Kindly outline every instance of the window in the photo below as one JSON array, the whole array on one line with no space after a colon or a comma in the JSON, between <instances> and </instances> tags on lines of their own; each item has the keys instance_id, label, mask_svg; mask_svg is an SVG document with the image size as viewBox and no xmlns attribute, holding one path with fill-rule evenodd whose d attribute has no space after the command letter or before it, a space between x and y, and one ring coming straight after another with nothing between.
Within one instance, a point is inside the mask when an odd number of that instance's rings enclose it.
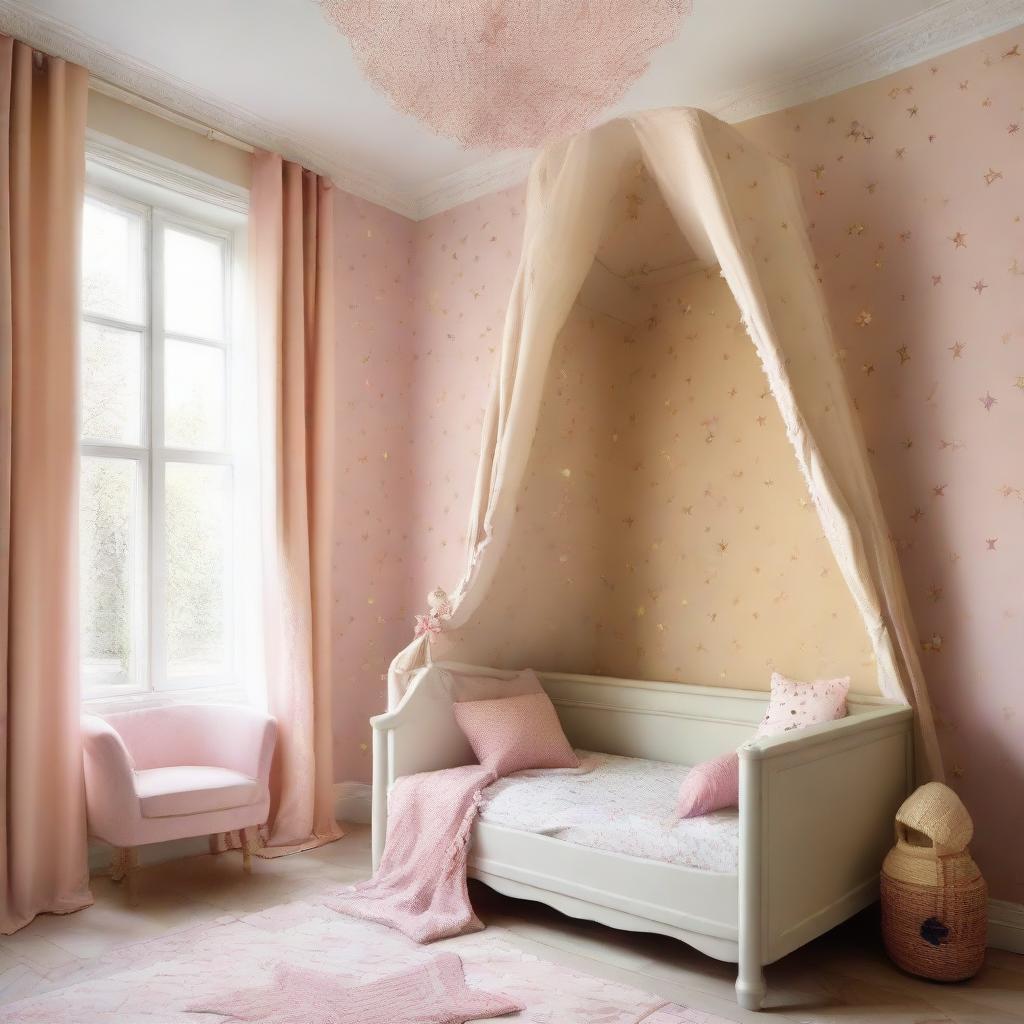
<instances>
[{"instance_id":1,"label":"window","mask_svg":"<svg viewBox=\"0 0 1024 1024\"><path fill-rule=\"evenodd\" d=\"M82 688L86 699L152 696L180 691L224 696L241 688L240 543L240 452L237 416L240 349L232 298L241 231L222 210L193 199L178 201L173 192L91 167L83 214L81 367L80 601Z\"/></svg>"}]
</instances>

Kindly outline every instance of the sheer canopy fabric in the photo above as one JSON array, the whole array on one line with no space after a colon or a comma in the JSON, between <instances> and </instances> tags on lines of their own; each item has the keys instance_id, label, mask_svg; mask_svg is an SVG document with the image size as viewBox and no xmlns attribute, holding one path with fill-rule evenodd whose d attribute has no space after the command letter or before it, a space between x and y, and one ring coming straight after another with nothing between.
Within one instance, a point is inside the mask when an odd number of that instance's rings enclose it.
<instances>
[{"instance_id":1,"label":"sheer canopy fabric","mask_svg":"<svg viewBox=\"0 0 1024 1024\"><path fill-rule=\"evenodd\" d=\"M806 233L803 212L792 175L784 163L752 146L735 130L700 111L680 108L646 112L574 137L543 151L531 171L522 257L509 304L497 378L486 415L471 513L465 574L449 598L439 597L432 623L393 662L389 676L389 703L395 707L406 690L411 672L429 662L431 632L471 632L506 547L537 424L545 378L555 342L590 271L624 165L644 161L688 245L702 263L720 266L759 356L821 524L870 639L882 695L916 707L918 767L921 777L941 778L942 769L909 607L863 440L837 356Z\"/></svg>"}]
</instances>

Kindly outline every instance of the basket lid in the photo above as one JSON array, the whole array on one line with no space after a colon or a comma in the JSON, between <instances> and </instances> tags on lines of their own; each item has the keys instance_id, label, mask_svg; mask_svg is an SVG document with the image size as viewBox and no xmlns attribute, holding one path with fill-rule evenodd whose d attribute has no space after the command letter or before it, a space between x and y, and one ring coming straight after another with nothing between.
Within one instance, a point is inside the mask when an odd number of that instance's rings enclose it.
<instances>
[{"instance_id":1,"label":"basket lid","mask_svg":"<svg viewBox=\"0 0 1024 1024\"><path fill-rule=\"evenodd\" d=\"M968 846L973 835L973 823L966 808L956 793L942 783L930 782L918 788L901 806L896 815L897 834L901 841L913 846L928 846L921 839L929 840L937 855L961 852ZM911 837L907 830L917 834Z\"/></svg>"}]
</instances>

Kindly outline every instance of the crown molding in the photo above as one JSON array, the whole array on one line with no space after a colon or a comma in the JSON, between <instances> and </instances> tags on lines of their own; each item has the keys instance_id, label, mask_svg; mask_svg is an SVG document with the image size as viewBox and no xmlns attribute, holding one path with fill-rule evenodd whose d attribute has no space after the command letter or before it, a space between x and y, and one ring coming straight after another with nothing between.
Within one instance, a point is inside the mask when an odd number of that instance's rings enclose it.
<instances>
[{"instance_id":1,"label":"crown molding","mask_svg":"<svg viewBox=\"0 0 1024 1024\"><path fill-rule=\"evenodd\" d=\"M944 0L932 7L777 76L749 85L702 106L714 115L732 124L821 98L885 76L1024 24L1024 0ZM512 159L490 158L430 183L417 194L419 220L524 181L533 155L525 154Z\"/></svg>"},{"instance_id":2,"label":"crown molding","mask_svg":"<svg viewBox=\"0 0 1024 1024\"><path fill-rule=\"evenodd\" d=\"M934 6L847 44L821 57L781 74L728 94L706 108L719 118L734 123L819 99L900 71L934 57L971 44L1024 24L1024 0L944 0Z\"/></svg>"},{"instance_id":3,"label":"crown molding","mask_svg":"<svg viewBox=\"0 0 1024 1024\"><path fill-rule=\"evenodd\" d=\"M41 12L26 9L14 0L0 0L0 31L15 37L49 54L63 58L85 67L96 79L137 95L159 106L259 148L277 152L331 178L340 189L414 219L418 216L418 198L379 180L379 176L363 172L276 123L262 118L245 108L225 102L162 70L111 49L107 44Z\"/></svg>"},{"instance_id":4,"label":"crown molding","mask_svg":"<svg viewBox=\"0 0 1024 1024\"><path fill-rule=\"evenodd\" d=\"M430 181L409 193L353 166L277 124L199 90L176 77L113 50L103 43L50 16L23 8L13 0L0 0L0 30L47 52L85 66L97 79L135 94L163 108L258 147L275 151L330 177L339 188L417 221L524 181L533 155L529 153L498 154L448 175ZM749 85L703 105L725 121L736 122L814 100L898 71L931 58L1024 24L1024 0L944 0L932 7L777 76Z\"/></svg>"},{"instance_id":5,"label":"crown molding","mask_svg":"<svg viewBox=\"0 0 1024 1024\"><path fill-rule=\"evenodd\" d=\"M476 163L470 167L435 179L423 185L417 192L417 220L424 219L480 197L501 191L525 181L535 156L534 152L527 151L510 154L497 154Z\"/></svg>"}]
</instances>

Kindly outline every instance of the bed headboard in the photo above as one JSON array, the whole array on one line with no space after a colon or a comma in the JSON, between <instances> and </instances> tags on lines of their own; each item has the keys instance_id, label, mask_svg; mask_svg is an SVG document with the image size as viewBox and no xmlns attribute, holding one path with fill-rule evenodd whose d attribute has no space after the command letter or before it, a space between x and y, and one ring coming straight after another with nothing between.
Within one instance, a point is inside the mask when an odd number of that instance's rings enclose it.
<instances>
[{"instance_id":1,"label":"bed headboard","mask_svg":"<svg viewBox=\"0 0 1024 1024\"><path fill-rule=\"evenodd\" d=\"M537 673L541 683L554 704L568 738L574 747L690 765L733 749L752 736L766 708L768 692L697 686L680 683L631 680L564 673ZM472 695L478 699L516 694L508 683L517 673L442 661L421 670L414 677L404 699L395 710L374 719L375 730L387 736L389 781L404 775L475 762L473 753L453 716L452 674L494 679L496 686ZM848 700L849 714L864 713L892 703L882 699L853 694Z\"/></svg>"}]
</instances>

